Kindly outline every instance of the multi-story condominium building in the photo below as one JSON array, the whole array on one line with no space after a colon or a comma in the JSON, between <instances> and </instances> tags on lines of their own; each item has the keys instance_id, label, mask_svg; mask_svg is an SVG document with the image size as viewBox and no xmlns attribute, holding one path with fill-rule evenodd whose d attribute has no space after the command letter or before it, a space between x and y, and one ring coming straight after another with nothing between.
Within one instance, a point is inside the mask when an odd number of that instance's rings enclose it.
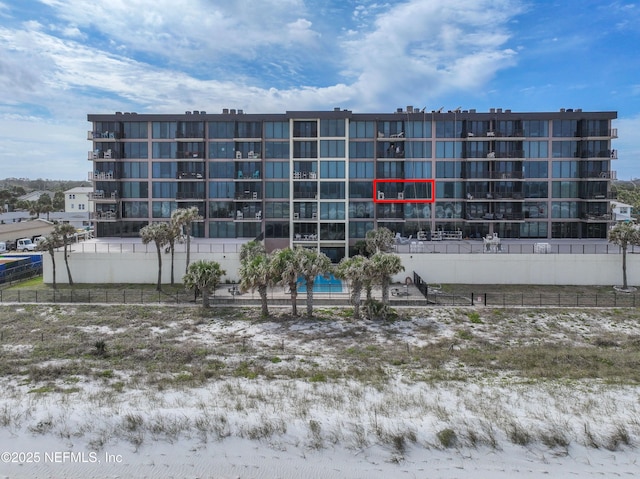
<instances>
[{"instance_id":1,"label":"multi-story condominium building","mask_svg":"<svg viewBox=\"0 0 640 479\"><path fill-rule=\"evenodd\" d=\"M168 220L175 208L197 206L203 219L194 226L194 236L206 238L264 238L268 250L291 245L315 246L335 261L349 254L349 248L375 226L385 226L404 237L431 239L480 238L492 232L504 238L606 238L610 214L610 180L616 176L610 165L617 155L610 142L617 136L612 124L617 112L586 112L568 109L555 112L515 112L499 109L479 113L474 110L430 111L408 107L392 113L355 113L337 108L331 111L291 111L279 114L251 114L227 108L217 115L195 110L179 114L145 114L127 113L89 114L91 151L94 210L93 219L97 236L137 236L140 228L151 222Z\"/></svg>"}]
</instances>

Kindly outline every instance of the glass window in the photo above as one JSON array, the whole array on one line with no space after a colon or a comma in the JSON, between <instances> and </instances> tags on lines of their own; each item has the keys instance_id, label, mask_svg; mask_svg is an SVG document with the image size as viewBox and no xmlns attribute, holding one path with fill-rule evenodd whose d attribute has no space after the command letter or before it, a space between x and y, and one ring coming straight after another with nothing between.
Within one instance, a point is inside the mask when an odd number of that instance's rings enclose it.
<instances>
[{"instance_id":1,"label":"glass window","mask_svg":"<svg viewBox=\"0 0 640 479\"><path fill-rule=\"evenodd\" d=\"M144 139L148 138L148 122L123 122L123 138L130 139Z\"/></svg>"},{"instance_id":2,"label":"glass window","mask_svg":"<svg viewBox=\"0 0 640 479\"><path fill-rule=\"evenodd\" d=\"M548 218L548 208L546 202L525 202L523 210L525 219L532 218Z\"/></svg>"},{"instance_id":3,"label":"glass window","mask_svg":"<svg viewBox=\"0 0 640 479\"><path fill-rule=\"evenodd\" d=\"M345 220L345 204L342 202L325 202L320 204L320 220Z\"/></svg>"},{"instance_id":4,"label":"glass window","mask_svg":"<svg viewBox=\"0 0 640 479\"><path fill-rule=\"evenodd\" d=\"M376 138L375 129L375 123L372 121L351 121L349 127L349 134L350 138Z\"/></svg>"},{"instance_id":5,"label":"glass window","mask_svg":"<svg viewBox=\"0 0 640 479\"><path fill-rule=\"evenodd\" d=\"M122 178L148 178L148 162L121 162L122 174Z\"/></svg>"},{"instance_id":6,"label":"glass window","mask_svg":"<svg viewBox=\"0 0 640 479\"><path fill-rule=\"evenodd\" d=\"M345 199L345 182L320 182L320 199Z\"/></svg>"},{"instance_id":7,"label":"glass window","mask_svg":"<svg viewBox=\"0 0 640 479\"><path fill-rule=\"evenodd\" d=\"M363 222L349 222L349 234L350 238L365 238L367 232L374 229L374 224L370 221Z\"/></svg>"},{"instance_id":8,"label":"glass window","mask_svg":"<svg viewBox=\"0 0 640 479\"><path fill-rule=\"evenodd\" d=\"M289 186L289 182L265 182L265 192L266 198L289 198L289 193L290 189Z\"/></svg>"},{"instance_id":9,"label":"glass window","mask_svg":"<svg viewBox=\"0 0 640 479\"><path fill-rule=\"evenodd\" d=\"M436 158L462 158L462 150L463 142L455 142L438 141L436 144Z\"/></svg>"},{"instance_id":10,"label":"glass window","mask_svg":"<svg viewBox=\"0 0 640 479\"><path fill-rule=\"evenodd\" d=\"M152 218L170 218L174 210L177 209L177 203L173 201L152 201Z\"/></svg>"},{"instance_id":11,"label":"glass window","mask_svg":"<svg viewBox=\"0 0 640 479\"><path fill-rule=\"evenodd\" d=\"M436 164L436 178L462 178L462 162L458 161L437 161Z\"/></svg>"},{"instance_id":12,"label":"glass window","mask_svg":"<svg viewBox=\"0 0 640 479\"><path fill-rule=\"evenodd\" d=\"M234 138L234 122L230 121L213 121L209 123L209 138L214 139L229 139Z\"/></svg>"},{"instance_id":13,"label":"glass window","mask_svg":"<svg viewBox=\"0 0 640 479\"><path fill-rule=\"evenodd\" d=\"M266 222L265 227L265 237L272 238L290 238L290 226L288 222Z\"/></svg>"},{"instance_id":14,"label":"glass window","mask_svg":"<svg viewBox=\"0 0 640 479\"><path fill-rule=\"evenodd\" d=\"M574 161L552 161L552 178L578 178L579 173L578 168L578 162Z\"/></svg>"},{"instance_id":15,"label":"glass window","mask_svg":"<svg viewBox=\"0 0 640 479\"><path fill-rule=\"evenodd\" d=\"M523 163L524 178L548 178L548 162L544 161L527 161Z\"/></svg>"},{"instance_id":16,"label":"glass window","mask_svg":"<svg viewBox=\"0 0 640 479\"><path fill-rule=\"evenodd\" d=\"M548 137L548 120L524 120L523 123L524 137Z\"/></svg>"},{"instance_id":17,"label":"glass window","mask_svg":"<svg viewBox=\"0 0 640 479\"><path fill-rule=\"evenodd\" d=\"M553 181L552 184L552 198L574 198L578 197L578 183L570 181Z\"/></svg>"},{"instance_id":18,"label":"glass window","mask_svg":"<svg viewBox=\"0 0 640 479\"><path fill-rule=\"evenodd\" d=\"M235 138L262 138L261 122L257 121L238 121L236 126Z\"/></svg>"},{"instance_id":19,"label":"glass window","mask_svg":"<svg viewBox=\"0 0 640 479\"><path fill-rule=\"evenodd\" d=\"M294 138L309 137L318 137L317 126L317 121L313 120L314 121L294 121L293 130L293 134Z\"/></svg>"},{"instance_id":20,"label":"glass window","mask_svg":"<svg viewBox=\"0 0 640 479\"><path fill-rule=\"evenodd\" d=\"M379 121L378 124L378 137L391 137L392 135L397 137L404 136L405 133L404 128L404 121Z\"/></svg>"},{"instance_id":21,"label":"glass window","mask_svg":"<svg viewBox=\"0 0 640 479\"><path fill-rule=\"evenodd\" d=\"M431 121L408 121L406 127L407 128L406 135L407 138L431 138Z\"/></svg>"},{"instance_id":22,"label":"glass window","mask_svg":"<svg viewBox=\"0 0 640 479\"><path fill-rule=\"evenodd\" d=\"M176 138L204 138L204 122L200 121L177 121Z\"/></svg>"},{"instance_id":23,"label":"glass window","mask_svg":"<svg viewBox=\"0 0 640 479\"><path fill-rule=\"evenodd\" d=\"M123 206L122 213L123 218L149 218L148 206L148 202L144 201L131 201L129 202L123 202L122 205Z\"/></svg>"},{"instance_id":24,"label":"glass window","mask_svg":"<svg viewBox=\"0 0 640 479\"><path fill-rule=\"evenodd\" d=\"M265 162L265 168L266 170L265 175L267 179L278 178L290 178L289 167L289 162Z\"/></svg>"},{"instance_id":25,"label":"glass window","mask_svg":"<svg viewBox=\"0 0 640 479\"><path fill-rule=\"evenodd\" d=\"M461 137L462 129L462 121L455 121L455 125L453 120L448 120L444 121L436 121L436 138L457 138Z\"/></svg>"},{"instance_id":26,"label":"glass window","mask_svg":"<svg viewBox=\"0 0 640 479\"><path fill-rule=\"evenodd\" d=\"M120 192L122 198L148 198L148 182L122 182L121 185L121 194Z\"/></svg>"},{"instance_id":27,"label":"glass window","mask_svg":"<svg viewBox=\"0 0 640 479\"><path fill-rule=\"evenodd\" d=\"M152 138L157 139L172 139L176 137L176 132L177 122L152 122Z\"/></svg>"},{"instance_id":28,"label":"glass window","mask_svg":"<svg viewBox=\"0 0 640 479\"><path fill-rule=\"evenodd\" d=\"M548 158L548 142L544 141L523 141L524 157L527 158Z\"/></svg>"},{"instance_id":29,"label":"glass window","mask_svg":"<svg viewBox=\"0 0 640 479\"><path fill-rule=\"evenodd\" d=\"M290 206L289 202L265 202L265 218L290 218Z\"/></svg>"},{"instance_id":30,"label":"glass window","mask_svg":"<svg viewBox=\"0 0 640 479\"><path fill-rule=\"evenodd\" d=\"M349 202L349 219L360 218L374 218L374 202Z\"/></svg>"},{"instance_id":31,"label":"glass window","mask_svg":"<svg viewBox=\"0 0 640 479\"><path fill-rule=\"evenodd\" d=\"M353 179L358 178L374 178L374 162L361 162L349 162L349 178Z\"/></svg>"},{"instance_id":32,"label":"glass window","mask_svg":"<svg viewBox=\"0 0 640 479\"><path fill-rule=\"evenodd\" d=\"M175 179L177 174L177 166L176 162L152 162L152 177L156 178Z\"/></svg>"},{"instance_id":33,"label":"glass window","mask_svg":"<svg viewBox=\"0 0 640 479\"><path fill-rule=\"evenodd\" d=\"M432 166L430 161L421 162L417 161L406 161L405 164L405 178L425 179L432 178Z\"/></svg>"},{"instance_id":34,"label":"glass window","mask_svg":"<svg viewBox=\"0 0 640 479\"><path fill-rule=\"evenodd\" d=\"M464 188L464 184L461 182L436 182L436 198L463 198L465 195Z\"/></svg>"},{"instance_id":35,"label":"glass window","mask_svg":"<svg viewBox=\"0 0 640 479\"><path fill-rule=\"evenodd\" d=\"M294 158L317 158L318 154L317 149L317 141L294 141Z\"/></svg>"},{"instance_id":36,"label":"glass window","mask_svg":"<svg viewBox=\"0 0 640 479\"><path fill-rule=\"evenodd\" d=\"M431 146L431 142L405 142L405 148L406 158L431 158L432 154Z\"/></svg>"},{"instance_id":37,"label":"glass window","mask_svg":"<svg viewBox=\"0 0 640 479\"><path fill-rule=\"evenodd\" d=\"M233 178L236 176L234 175L235 169L234 162L209 162L209 178Z\"/></svg>"},{"instance_id":38,"label":"glass window","mask_svg":"<svg viewBox=\"0 0 640 479\"><path fill-rule=\"evenodd\" d=\"M123 144L123 152L124 158L148 158L148 143L144 142L129 142Z\"/></svg>"},{"instance_id":39,"label":"glass window","mask_svg":"<svg viewBox=\"0 0 640 479\"><path fill-rule=\"evenodd\" d=\"M373 199L373 183L370 181L361 182L357 182L349 181L349 197L357 199L359 198L364 199Z\"/></svg>"},{"instance_id":40,"label":"glass window","mask_svg":"<svg viewBox=\"0 0 640 479\"><path fill-rule=\"evenodd\" d=\"M346 227L344 223L320 223L320 240L344 240Z\"/></svg>"},{"instance_id":41,"label":"glass window","mask_svg":"<svg viewBox=\"0 0 640 479\"><path fill-rule=\"evenodd\" d=\"M577 120L553 120L553 137L578 137L578 124Z\"/></svg>"},{"instance_id":42,"label":"glass window","mask_svg":"<svg viewBox=\"0 0 640 479\"><path fill-rule=\"evenodd\" d=\"M289 122L282 121L284 122L264 122L265 134L265 138L270 139L285 139L289 138Z\"/></svg>"},{"instance_id":43,"label":"glass window","mask_svg":"<svg viewBox=\"0 0 640 479\"><path fill-rule=\"evenodd\" d=\"M233 221L229 222L217 221L211 221L209 224L209 238L236 238L235 225Z\"/></svg>"},{"instance_id":44,"label":"glass window","mask_svg":"<svg viewBox=\"0 0 640 479\"><path fill-rule=\"evenodd\" d=\"M325 137L345 137L345 119L325 119L320 121L320 136Z\"/></svg>"},{"instance_id":45,"label":"glass window","mask_svg":"<svg viewBox=\"0 0 640 479\"><path fill-rule=\"evenodd\" d=\"M525 198L548 198L548 182L524 182L524 194Z\"/></svg>"},{"instance_id":46,"label":"glass window","mask_svg":"<svg viewBox=\"0 0 640 479\"><path fill-rule=\"evenodd\" d=\"M320 140L320 156L333 158L338 157L345 157L345 145L344 140Z\"/></svg>"},{"instance_id":47,"label":"glass window","mask_svg":"<svg viewBox=\"0 0 640 479\"><path fill-rule=\"evenodd\" d=\"M176 198L177 187L176 183L172 182L152 182L152 192L153 198Z\"/></svg>"},{"instance_id":48,"label":"glass window","mask_svg":"<svg viewBox=\"0 0 640 479\"><path fill-rule=\"evenodd\" d=\"M320 178L345 178L345 161L320 161Z\"/></svg>"},{"instance_id":49,"label":"glass window","mask_svg":"<svg viewBox=\"0 0 640 479\"><path fill-rule=\"evenodd\" d=\"M290 146L289 142L265 142L265 159L288 159L290 156Z\"/></svg>"},{"instance_id":50,"label":"glass window","mask_svg":"<svg viewBox=\"0 0 640 479\"><path fill-rule=\"evenodd\" d=\"M219 201L209 201L209 218L228 218L233 217L236 210L235 204L233 202Z\"/></svg>"},{"instance_id":51,"label":"glass window","mask_svg":"<svg viewBox=\"0 0 640 479\"><path fill-rule=\"evenodd\" d=\"M552 141L552 154L553 158L575 158L580 156L578 146L578 142L574 141Z\"/></svg>"},{"instance_id":52,"label":"glass window","mask_svg":"<svg viewBox=\"0 0 640 479\"><path fill-rule=\"evenodd\" d=\"M235 158L235 142L209 142L209 158L213 158L230 159Z\"/></svg>"},{"instance_id":53,"label":"glass window","mask_svg":"<svg viewBox=\"0 0 640 479\"><path fill-rule=\"evenodd\" d=\"M552 211L551 218L578 218L578 203L574 201L561 201L557 202L552 202Z\"/></svg>"},{"instance_id":54,"label":"glass window","mask_svg":"<svg viewBox=\"0 0 640 479\"><path fill-rule=\"evenodd\" d=\"M235 195L235 183L232 181L221 181L217 182L209 182L209 198L229 198L233 199Z\"/></svg>"},{"instance_id":55,"label":"glass window","mask_svg":"<svg viewBox=\"0 0 640 479\"><path fill-rule=\"evenodd\" d=\"M349 154L350 158L374 158L374 142L363 142L349 141Z\"/></svg>"},{"instance_id":56,"label":"glass window","mask_svg":"<svg viewBox=\"0 0 640 479\"><path fill-rule=\"evenodd\" d=\"M164 143L156 142L152 142L152 154L153 158L166 159L173 159L177 157L177 144L172 142L162 142Z\"/></svg>"},{"instance_id":57,"label":"glass window","mask_svg":"<svg viewBox=\"0 0 640 479\"><path fill-rule=\"evenodd\" d=\"M405 162L397 161L380 161L376 163L376 177L382 179L400 179L404 178L404 168Z\"/></svg>"}]
</instances>

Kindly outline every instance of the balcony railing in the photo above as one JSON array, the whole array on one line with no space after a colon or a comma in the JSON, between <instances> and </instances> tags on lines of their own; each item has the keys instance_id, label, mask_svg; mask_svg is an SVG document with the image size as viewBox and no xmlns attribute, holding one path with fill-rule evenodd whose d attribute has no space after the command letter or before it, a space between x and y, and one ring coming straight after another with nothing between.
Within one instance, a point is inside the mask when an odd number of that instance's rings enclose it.
<instances>
[{"instance_id":1,"label":"balcony railing","mask_svg":"<svg viewBox=\"0 0 640 479\"><path fill-rule=\"evenodd\" d=\"M89 199L96 200L102 200L107 202L118 201L118 194L115 192L109 193L102 190L97 190L89 193Z\"/></svg>"},{"instance_id":2,"label":"balcony railing","mask_svg":"<svg viewBox=\"0 0 640 479\"><path fill-rule=\"evenodd\" d=\"M205 199L205 193L203 192L177 192L176 195L176 200L201 200Z\"/></svg>"},{"instance_id":3,"label":"balcony railing","mask_svg":"<svg viewBox=\"0 0 640 479\"><path fill-rule=\"evenodd\" d=\"M121 134L119 132L107 131L101 132L95 131L88 131L88 135L87 139L92 140L117 140L121 138Z\"/></svg>"},{"instance_id":4,"label":"balcony railing","mask_svg":"<svg viewBox=\"0 0 640 479\"><path fill-rule=\"evenodd\" d=\"M88 172L88 181L103 180L115 180L113 171L103 172L97 171L93 172Z\"/></svg>"},{"instance_id":5,"label":"balcony railing","mask_svg":"<svg viewBox=\"0 0 640 479\"><path fill-rule=\"evenodd\" d=\"M178 172L176 176L177 179L203 179L204 177L203 173L187 172Z\"/></svg>"},{"instance_id":6,"label":"balcony railing","mask_svg":"<svg viewBox=\"0 0 640 479\"><path fill-rule=\"evenodd\" d=\"M104 151L102 150L96 149L96 150L88 152L88 159L90 160L105 159L116 159L117 157L116 153L110 149Z\"/></svg>"}]
</instances>

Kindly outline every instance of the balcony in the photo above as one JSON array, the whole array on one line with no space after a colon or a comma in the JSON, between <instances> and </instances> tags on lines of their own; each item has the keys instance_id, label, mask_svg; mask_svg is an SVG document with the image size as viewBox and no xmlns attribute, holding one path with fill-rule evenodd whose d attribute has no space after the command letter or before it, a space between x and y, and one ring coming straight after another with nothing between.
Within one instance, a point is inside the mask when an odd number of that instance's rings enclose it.
<instances>
[{"instance_id":1,"label":"balcony","mask_svg":"<svg viewBox=\"0 0 640 479\"><path fill-rule=\"evenodd\" d=\"M313 180L317 179L317 173L314 171L308 171L310 172L302 171L294 171L293 174L293 179L296 180L302 180L313 179Z\"/></svg>"},{"instance_id":2,"label":"balcony","mask_svg":"<svg viewBox=\"0 0 640 479\"><path fill-rule=\"evenodd\" d=\"M121 134L118 132L108 131L102 132L92 131L88 131L87 140L118 140L121 138Z\"/></svg>"},{"instance_id":3,"label":"balcony","mask_svg":"<svg viewBox=\"0 0 640 479\"><path fill-rule=\"evenodd\" d=\"M178 191L176 194L176 201L200 201L205 199L205 193L200 191Z\"/></svg>"},{"instance_id":4,"label":"balcony","mask_svg":"<svg viewBox=\"0 0 640 479\"><path fill-rule=\"evenodd\" d=\"M260 170L255 170L252 172L246 172L243 170L238 170L235 175L235 179L240 180L257 180L261 179L261 175Z\"/></svg>"},{"instance_id":5,"label":"balcony","mask_svg":"<svg viewBox=\"0 0 640 479\"><path fill-rule=\"evenodd\" d=\"M245 190L246 191L236 193L234 197L234 200L238 201L255 200L260 200L259 195L257 191Z\"/></svg>"},{"instance_id":6,"label":"balcony","mask_svg":"<svg viewBox=\"0 0 640 479\"><path fill-rule=\"evenodd\" d=\"M110 149L104 150L96 149L88 152L88 160L109 159L116 159L117 157L114 151Z\"/></svg>"},{"instance_id":7,"label":"balcony","mask_svg":"<svg viewBox=\"0 0 640 479\"><path fill-rule=\"evenodd\" d=\"M117 214L114 210L110 210L106 211L97 211L91 214L91 219L94 220L104 222L114 222L118 219Z\"/></svg>"},{"instance_id":8,"label":"balcony","mask_svg":"<svg viewBox=\"0 0 640 479\"><path fill-rule=\"evenodd\" d=\"M89 193L89 199L97 202L104 203L114 203L118 201L118 195L115 191L110 193L103 190L98 190Z\"/></svg>"},{"instance_id":9,"label":"balcony","mask_svg":"<svg viewBox=\"0 0 640 479\"><path fill-rule=\"evenodd\" d=\"M94 172L88 172L88 181L107 180L115 180L113 171L103 172L97 170Z\"/></svg>"},{"instance_id":10,"label":"balcony","mask_svg":"<svg viewBox=\"0 0 640 479\"><path fill-rule=\"evenodd\" d=\"M201 173L189 172L180 172L176 174L176 178L179 179L190 179L188 180L203 179L204 177L205 176Z\"/></svg>"}]
</instances>

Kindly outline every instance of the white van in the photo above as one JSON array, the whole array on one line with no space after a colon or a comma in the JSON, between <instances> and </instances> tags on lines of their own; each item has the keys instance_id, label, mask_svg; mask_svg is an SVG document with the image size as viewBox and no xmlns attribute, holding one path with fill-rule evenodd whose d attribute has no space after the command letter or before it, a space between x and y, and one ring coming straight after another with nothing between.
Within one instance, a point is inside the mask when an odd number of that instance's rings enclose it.
<instances>
[{"instance_id":1,"label":"white van","mask_svg":"<svg viewBox=\"0 0 640 479\"><path fill-rule=\"evenodd\" d=\"M36 245L32 242L30 238L22 238L17 240L16 247L17 251L23 252L28 251L34 251L36 247Z\"/></svg>"},{"instance_id":2,"label":"white van","mask_svg":"<svg viewBox=\"0 0 640 479\"><path fill-rule=\"evenodd\" d=\"M8 252L7 251L7 247L5 242L0 242L0 254Z\"/></svg>"}]
</instances>

